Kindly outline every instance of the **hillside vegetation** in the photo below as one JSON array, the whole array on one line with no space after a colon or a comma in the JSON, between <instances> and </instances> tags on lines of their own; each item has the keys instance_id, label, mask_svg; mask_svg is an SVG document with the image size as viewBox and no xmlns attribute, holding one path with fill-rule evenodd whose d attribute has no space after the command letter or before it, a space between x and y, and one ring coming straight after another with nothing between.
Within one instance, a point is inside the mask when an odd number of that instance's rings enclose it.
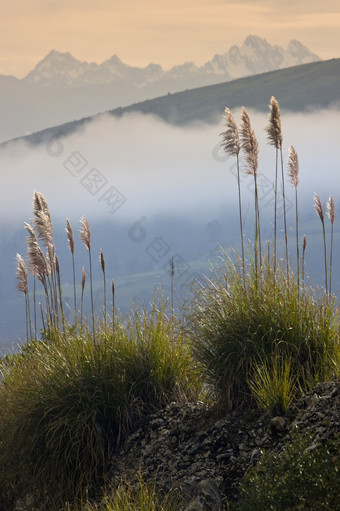
<instances>
[{"instance_id":1,"label":"hillside vegetation","mask_svg":"<svg viewBox=\"0 0 340 511\"><path fill-rule=\"evenodd\" d=\"M314 197L315 212L320 220L321 271L324 277L324 289L316 290L309 285L304 263L308 240L300 237L298 192L300 160L293 146L289 148L287 177L283 164L280 110L277 100L271 97L266 131L269 143L273 148L274 173L273 184L274 203L272 239L265 241L261 229L261 211L258 190L258 143L247 110L243 108L239 127L229 109L225 109L225 130L222 134L222 147L237 163L241 252L231 259L223 251L213 277L192 287L190 301L182 311L176 311L173 303L176 269L173 259L170 274L172 292L168 300L156 295L152 306L141 311L135 307L127 318L118 313L114 280L108 285L104 252L94 258L90 226L83 216L79 233L89 263L81 271L81 283L77 287L80 271L74 264L74 230L67 219L66 232L73 277L73 315L67 322L64 311L62 275L54 240L51 214L45 197L36 190L33 197L33 225L25 224L27 239L27 259L17 253L17 286L25 302L27 343L16 353L1 360L0 409L0 509L5 511L112 510L169 511L175 509L189 511L186 495L161 492L152 480L145 481L139 472L139 460L134 460L134 472L138 477L137 485L113 484L116 469L115 458L152 415L157 414L151 425L153 434L164 425L162 409L177 410L189 403L199 405L203 415L194 419L208 429L207 416L229 420L248 420L261 414L274 420L275 434L284 436L285 417L295 403L319 383L336 381L340 375L340 327L338 303L332 293L332 280L335 208L331 195L326 209L316 193ZM273 453L263 456L258 448L254 455L259 464L243 481L240 494L222 494L223 509L263 509L282 509L310 510L322 501L324 510L335 510L339 464L339 436L331 439L323 436L328 424L324 420L321 435L310 440L293 438L281 447L282 454ZM254 194L253 213L254 227L253 240L247 245L243 231L243 210L239 158L242 153L246 163L246 173L253 184ZM101 317L95 317L93 299L93 261L100 265L103 278L103 307ZM295 188L295 225L287 229L285 192L288 182ZM215 422L208 456L220 449L219 438L223 433L223 420ZM208 443L207 433L199 431L199 447L185 454L186 462ZM90 287L90 316L84 317L84 286ZM238 421L235 433L238 453L245 451ZM295 263L293 268L288 247L288 235L294 238ZM234 445L231 453L219 452L227 468L234 457ZM167 432L172 446L177 442L178 428L172 433ZM213 484L217 494L224 489L220 479ZM337 387L330 385L331 396L337 397ZM283 205L283 217L278 215L278 203ZM146 443L142 444L142 456L147 456ZM263 435L263 420L256 426ZM313 411L313 395L308 399Z\"/></svg>"}]
</instances>

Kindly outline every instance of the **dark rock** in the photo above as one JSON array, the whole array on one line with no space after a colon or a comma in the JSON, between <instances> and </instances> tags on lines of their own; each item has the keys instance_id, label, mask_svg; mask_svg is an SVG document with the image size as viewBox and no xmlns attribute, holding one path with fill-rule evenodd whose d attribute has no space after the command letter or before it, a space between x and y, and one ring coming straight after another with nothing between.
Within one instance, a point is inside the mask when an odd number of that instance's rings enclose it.
<instances>
[{"instance_id":1,"label":"dark rock","mask_svg":"<svg viewBox=\"0 0 340 511\"><path fill-rule=\"evenodd\" d=\"M226 501L237 497L238 486L246 470L257 463L263 452L282 450L285 444L301 433L311 437L309 450L329 439L340 438L340 382L328 382L317 386L293 404L287 415L271 418L262 414L257 410L235 411L224 417L216 418L201 402L182 404L172 403L166 408L150 417L137 432L129 437L122 449L113 456L111 477L113 485L117 485L122 481L136 483L139 472L146 482L154 483L160 493L170 492L183 498L183 511L221 511L226 509Z\"/></svg>"}]
</instances>

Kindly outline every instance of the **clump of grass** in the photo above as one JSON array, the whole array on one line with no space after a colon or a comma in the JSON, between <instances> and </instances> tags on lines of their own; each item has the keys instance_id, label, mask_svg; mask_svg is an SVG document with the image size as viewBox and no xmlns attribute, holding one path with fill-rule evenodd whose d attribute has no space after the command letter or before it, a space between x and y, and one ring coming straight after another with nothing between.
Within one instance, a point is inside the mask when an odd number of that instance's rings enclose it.
<instances>
[{"instance_id":1,"label":"clump of grass","mask_svg":"<svg viewBox=\"0 0 340 511\"><path fill-rule=\"evenodd\" d=\"M290 406L297 392L296 385L296 377L292 372L292 362L290 358L285 358L275 355L269 360L267 359L255 365L251 379L248 381L250 389L259 407L272 416L284 414Z\"/></svg>"},{"instance_id":2,"label":"clump of grass","mask_svg":"<svg viewBox=\"0 0 340 511\"><path fill-rule=\"evenodd\" d=\"M286 446L283 451L279 453L265 454L256 467L250 470L241 483L239 501L230 504L231 511L261 511L266 510L285 511L289 510L294 511L336 511L340 509L339 500L340 450L339 440L329 441L324 445L320 444L313 444L313 439L308 438L299 438Z\"/></svg>"},{"instance_id":3,"label":"clump of grass","mask_svg":"<svg viewBox=\"0 0 340 511\"><path fill-rule=\"evenodd\" d=\"M98 343L94 344L90 332L80 337L73 335L64 336L55 331L53 341L36 343L29 356L19 357L14 364L8 363L2 367L3 383L0 388L0 487L9 511L13 501L29 496L33 499L32 508L44 504L41 509L58 510L61 505L82 495L86 487L90 492L103 482L111 454L140 423L146 415L162 407L188 389L194 389L194 377L191 371L190 354L174 320L167 319L164 306L158 308L154 305L151 314L136 312L124 322L116 317L114 335L111 330L98 332Z\"/></svg>"},{"instance_id":4,"label":"clump of grass","mask_svg":"<svg viewBox=\"0 0 340 511\"><path fill-rule=\"evenodd\" d=\"M290 374L294 374L297 383L304 391L317 381L330 378L334 375L340 359L339 338L339 325L335 303L324 296L318 297L312 288L304 288L303 299L300 299L300 290L292 271L288 282L284 269L279 266L276 270L267 262L259 279L255 268L249 266L244 286L242 271L228 258L223 269L218 270L215 277L208 285L197 290L189 314L188 324L191 334L194 355L201 368L204 377L219 401L229 409L242 404L248 404L253 399L249 382L263 362L272 360L276 356L290 361Z\"/></svg>"},{"instance_id":5,"label":"clump of grass","mask_svg":"<svg viewBox=\"0 0 340 511\"><path fill-rule=\"evenodd\" d=\"M122 484L115 490L107 493L103 499L98 503L91 503L89 502L81 503L73 507L67 506L65 511L178 511L181 509L179 499L173 497L169 494L162 496L158 494L155 482L151 484L146 484L140 475L137 485L127 484Z\"/></svg>"}]
</instances>

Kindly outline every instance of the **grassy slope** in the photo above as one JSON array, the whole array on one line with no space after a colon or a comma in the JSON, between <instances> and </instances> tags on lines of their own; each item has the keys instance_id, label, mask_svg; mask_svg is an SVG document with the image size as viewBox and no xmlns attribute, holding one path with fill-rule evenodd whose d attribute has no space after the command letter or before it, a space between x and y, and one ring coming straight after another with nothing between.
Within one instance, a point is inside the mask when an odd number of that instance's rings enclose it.
<instances>
[{"instance_id":1,"label":"grassy slope","mask_svg":"<svg viewBox=\"0 0 340 511\"><path fill-rule=\"evenodd\" d=\"M170 95L112 111L111 113L120 114L132 111L155 114L173 124L184 124L194 121L211 121L222 112L226 106L230 108L244 106L263 110L267 109L269 99L273 95L279 99L281 109L299 111L315 106L325 107L340 100L340 58L327 61L303 65L244 78L225 83L199 88Z\"/></svg>"},{"instance_id":2,"label":"grassy slope","mask_svg":"<svg viewBox=\"0 0 340 511\"><path fill-rule=\"evenodd\" d=\"M185 91L134 104L130 106L109 111L110 114L118 116L128 112L138 112L157 115L168 122L177 125L183 125L194 121L211 122L223 113L225 107L234 108L242 105L262 110L267 109L268 102L272 94L279 99L281 109L297 111L302 111L312 107L326 107L333 103L340 103L340 58L315 63L307 64L261 74L232 81ZM51 136L62 137L70 133L95 117L90 117L51 128L22 138L28 143L37 144L50 140Z\"/></svg>"}]
</instances>

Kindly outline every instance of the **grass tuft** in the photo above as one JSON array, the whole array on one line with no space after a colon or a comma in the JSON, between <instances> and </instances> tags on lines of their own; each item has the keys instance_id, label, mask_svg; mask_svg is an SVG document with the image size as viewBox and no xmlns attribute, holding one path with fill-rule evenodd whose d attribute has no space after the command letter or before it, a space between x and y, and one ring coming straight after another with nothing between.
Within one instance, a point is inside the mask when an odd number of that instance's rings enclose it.
<instances>
[{"instance_id":1,"label":"grass tuft","mask_svg":"<svg viewBox=\"0 0 340 511\"><path fill-rule=\"evenodd\" d=\"M293 274L287 279L283 268L273 269L269 262L265 262L260 278L253 267L248 268L245 284L243 282L243 271L227 257L224 267L217 271L216 279L210 281L208 285L197 290L189 314L188 326L191 334L194 355L208 384L219 401L229 409L251 402L253 394L249 382L254 380L260 386L258 372L265 360L269 381L276 377L276 383L283 393L282 385L291 382L292 374L296 380L296 386L305 391L317 382L332 378L335 373L339 374L340 349L339 344L339 326L337 312L334 302L326 296L317 296L313 289L306 286L301 291ZM275 367L275 359L285 361L282 367ZM260 384L264 393L265 380ZM289 372L284 368L289 362Z\"/></svg>"},{"instance_id":2,"label":"grass tuft","mask_svg":"<svg viewBox=\"0 0 340 511\"><path fill-rule=\"evenodd\" d=\"M170 401L175 399L189 387L194 378L190 368L190 353L174 321L166 318L164 306L157 308L155 304L150 314L136 312L124 322L115 317L114 337L111 330L101 330L95 345L90 332L82 337L55 334L52 342L38 342L22 356L16 355L15 362L2 364L3 384L0 388L0 487L6 502L6 509L10 511L12 502L30 496L35 507L43 501L51 510L84 494L86 488L90 492L103 483L112 453L141 422L146 415L163 407Z\"/></svg>"}]
</instances>

